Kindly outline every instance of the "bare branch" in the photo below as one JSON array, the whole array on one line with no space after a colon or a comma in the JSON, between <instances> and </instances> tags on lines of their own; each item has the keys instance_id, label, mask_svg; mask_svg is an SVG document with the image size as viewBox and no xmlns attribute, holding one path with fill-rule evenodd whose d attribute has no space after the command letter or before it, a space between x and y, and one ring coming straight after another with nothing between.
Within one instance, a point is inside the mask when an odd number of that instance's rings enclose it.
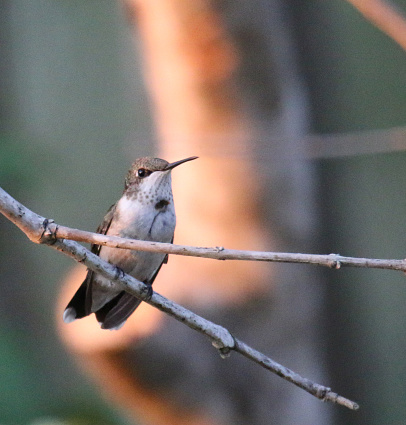
<instances>
[{"instance_id":1,"label":"bare branch","mask_svg":"<svg viewBox=\"0 0 406 425\"><path fill-rule=\"evenodd\" d=\"M339 395L331 391L331 389L320 385L300 376L291 370L275 362L261 353L245 344L245 343L235 339L235 345L234 350L240 353L265 368L282 377L286 380L295 384L321 400L331 402L342 405L352 410L356 410L359 408L358 404Z\"/></svg>"},{"instance_id":2,"label":"bare branch","mask_svg":"<svg viewBox=\"0 0 406 425\"><path fill-rule=\"evenodd\" d=\"M83 232L57 226L51 221L29 210L0 188L0 212L20 228L33 242L46 244L64 253L99 274L121 285L122 289L141 299L190 327L209 337L213 345L219 350L222 357L227 357L232 349L270 371L301 388L318 398L325 401L330 401L347 407L355 411L359 408L358 404L335 393L329 388L315 383L303 377L278 363L239 340L234 338L228 330L201 317L155 292L149 300L145 299L148 292L147 285L126 274L118 273L117 268L102 259L74 241L60 239L60 229L66 230L65 239L70 230L72 234L78 234L87 241L97 235L87 232ZM104 242L111 244L111 239Z\"/></svg>"},{"instance_id":3,"label":"bare branch","mask_svg":"<svg viewBox=\"0 0 406 425\"><path fill-rule=\"evenodd\" d=\"M184 256L190 256L222 260L266 261L271 262L280 262L310 264L324 266L334 269L339 269L343 267L374 268L381 269L396 270L406 272L406 260L394 259L377 259L348 257L337 254L327 254L329 255L274 252L249 251L228 249L221 247L212 248L177 245L166 243L153 242L136 240L104 235L70 228L50 223L48 227L51 233L58 239L68 239L80 242L85 242L119 248L152 252L159 252Z\"/></svg>"}]
</instances>

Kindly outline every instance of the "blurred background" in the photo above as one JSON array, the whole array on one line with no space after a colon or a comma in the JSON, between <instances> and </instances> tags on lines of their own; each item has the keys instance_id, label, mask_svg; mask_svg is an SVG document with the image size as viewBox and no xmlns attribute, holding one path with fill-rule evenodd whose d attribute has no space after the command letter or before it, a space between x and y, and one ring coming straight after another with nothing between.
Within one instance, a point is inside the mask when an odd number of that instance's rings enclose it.
<instances>
[{"instance_id":1,"label":"blurred background","mask_svg":"<svg viewBox=\"0 0 406 425\"><path fill-rule=\"evenodd\" d=\"M404 51L344 1L225 1L196 3L213 9L236 54L232 88L240 100L241 114L249 121L251 149L239 149L237 157L258 168L267 220L262 221L271 234L269 248L292 252L337 253L348 256L380 258L403 258L406 248L403 232L406 224L406 154L401 151L371 152L360 155L369 139L365 132L404 126L406 102L406 63ZM160 121L165 107L157 99L160 86L145 58L153 45L146 35L148 27L137 15L142 1L123 4L113 1L0 0L0 186L32 210L67 226L94 231L107 208L119 197L127 169L136 157L168 151L163 145L171 140ZM315 267L280 265L272 276L270 306L252 301L243 309L209 311L213 320L230 327L231 331L277 361L361 404L361 411L353 413L341 407L323 404L273 375L253 367L265 383L243 391L237 378L233 383L233 400L224 412L220 403L211 413L217 420L200 423L404 424L406 413L406 349L405 278L401 273L363 269L321 270ZM63 345L55 323L55 310L62 282L73 266L73 261L47 248L33 244L5 218L0 219L0 424L5 425L54 423L71 424L137 424L136 415L124 413L117 403L102 395L91 375L79 370L72 350ZM225 163L237 155L227 141L218 152L198 146L190 155L208 156L218 154ZM239 363L234 353L231 360L215 362L216 373L232 374ZM266 408L259 414L246 400L258 397L274 406L268 423ZM145 344L120 350L120 362L143 355ZM316 135L339 135L322 138L324 157L309 156ZM351 137L345 152L328 145L347 132ZM235 403L250 406L252 414L235 412ZM406 0L395 1L405 11ZM221 393L226 401L230 391L229 387ZM156 358L156 363L166 362L165 355ZM268 313L256 317L261 307ZM183 333L178 324L173 335ZM219 239L216 244L232 248Z\"/></svg>"}]
</instances>

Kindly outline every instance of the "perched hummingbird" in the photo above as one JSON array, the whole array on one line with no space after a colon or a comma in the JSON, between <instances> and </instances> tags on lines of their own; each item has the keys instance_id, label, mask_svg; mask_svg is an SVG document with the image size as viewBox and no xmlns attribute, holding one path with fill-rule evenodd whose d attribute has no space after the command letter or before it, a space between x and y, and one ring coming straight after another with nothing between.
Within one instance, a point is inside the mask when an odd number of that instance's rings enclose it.
<instances>
[{"instance_id":1,"label":"perched hummingbird","mask_svg":"<svg viewBox=\"0 0 406 425\"><path fill-rule=\"evenodd\" d=\"M125 180L125 188L122 196L115 204L111 206L97 230L97 233L143 240L172 243L176 224L176 220L171 183L171 170L179 165L198 158L195 156L171 163L158 158L146 157L137 159L129 170ZM94 313L102 329L119 329L139 305L141 300L124 291L111 281L88 269L86 278L65 309L63 317L66 324ZM163 263L167 263L168 255L163 253L156 253L115 248L93 244L90 250L104 260L116 266L121 270L148 285L152 285ZM152 295L152 286L149 291Z\"/></svg>"}]
</instances>

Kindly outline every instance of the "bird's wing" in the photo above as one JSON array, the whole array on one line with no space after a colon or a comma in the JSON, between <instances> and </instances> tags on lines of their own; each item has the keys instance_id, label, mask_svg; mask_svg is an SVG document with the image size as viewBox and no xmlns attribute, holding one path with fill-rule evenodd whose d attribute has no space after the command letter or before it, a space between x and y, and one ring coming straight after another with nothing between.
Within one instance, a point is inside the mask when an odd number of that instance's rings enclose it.
<instances>
[{"instance_id":1,"label":"bird's wing","mask_svg":"<svg viewBox=\"0 0 406 425\"><path fill-rule=\"evenodd\" d=\"M102 329L119 329L140 304L141 300L128 293L129 292L122 291L115 297L98 310L95 313L97 320L100 324Z\"/></svg>"},{"instance_id":2,"label":"bird's wing","mask_svg":"<svg viewBox=\"0 0 406 425\"><path fill-rule=\"evenodd\" d=\"M112 219L116 210L117 202L110 207L96 231L96 233L102 234L105 235L109 229L111 225ZM96 244L92 244L91 247L91 252L97 255L99 255L101 248L101 246Z\"/></svg>"},{"instance_id":3,"label":"bird's wing","mask_svg":"<svg viewBox=\"0 0 406 425\"><path fill-rule=\"evenodd\" d=\"M151 284L152 284L152 283L159 271L162 265L163 264L167 264L168 262L169 255L167 254L166 254L163 260L163 261L160 266L157 270L153 277ZM173 235L171 240L170 243L171 244L173 244L174 239L174 235Z\"/></svg>"},{"instance_id":4,"label":"bird's wing","mask_svg":"<svg viewBox=\"0 0 406 425\"><path fill-rule=\"evenodd\" d=\"M152 285L161 268L163 264L167 264L168 262L168 254L166 254L163 260L159 266L156 270L153 275L148 281L149 282L144 282L150 285ZM173 235L170 243L172 244L174 239L174 237Z\"/></svg>"},{"instance_id":5,"label":"bird's wing","mask_svg":"<svg viewBox=\"0 0 406 425\"><path fill-rule=\"evenodd\" d=\"M95 312L97 319L103 329L119 329L139 305L142 301L127 292L122 291L115 297L105 304L102 308ZM89 269L86 278L68 305L65 311L67 321L83 317L91 314L92 300L92 288L95 273ZM116 208L116 204L111 206L97 230L97 233L106 234L110 227ZM144 283L152 285L163 264L168 262L168 253L150 279ZM102 246L92 243L91 248L91 252L99 256ZM173 244L173 236L171 242Z\"/></svg>"},{"instance_id":6,"label":"bird's wing","mask_svg":"<svg viewBox=\"0 0 406 425\"><path fill-rule=\"evenodd\" d=\"M107 303L95 313L98 321L103 329L119 329L140 304L141 300L130 294L124 291L123 291ZM148 285L152 285L162 266L162 265L168 261L168 253L150 279L144 283ZM173 236L171 242L173 244Z\"/></svg>"},{"instance_id":7,"label":"bird's wing","mask_svg":"<svg viewBox=\"0 0 406 425\"><path fill-rule=\"evenodd\" d=\"M91 314L92 302L92 291L93 281L95 273L91 270L88 270L86 278L82 285L85 285L86 289L85 307L86 315ZM116 210L117 202L109 208L102 221L95 232L97 233L105 235L108 231L111 225L112 220ZM91 252L99 256L102 246L95 244L91 244Z\"/></svg>"},{"instance_id":8,"label":"bird's wing","mask_svg":"<svg viewBox=\"0 0 406 425\"><path fill-rule=\"evenodd\" d=\"M92 288L94 276L94 272L89 269L85 279L65 309L64 320L68 322L91 314L92 300ZM103 219L96 232L102 234L106 234L111 224L114 213L116 209L116 204L113 204L109 209ZM102 246L95 244L91 244L91 252L97 255L99 255Z\"/></svg>"}]
</instances>

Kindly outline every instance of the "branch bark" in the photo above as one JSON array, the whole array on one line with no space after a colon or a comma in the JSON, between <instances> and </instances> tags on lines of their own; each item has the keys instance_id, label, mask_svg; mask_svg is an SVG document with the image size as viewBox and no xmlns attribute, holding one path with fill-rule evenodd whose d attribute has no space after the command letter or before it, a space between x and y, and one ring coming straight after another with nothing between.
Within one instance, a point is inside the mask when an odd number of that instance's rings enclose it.
<instances>
[{"instance_id":1,"label":"branch bark","mask_svg":"<svg viewBox=\"0 0 406 425\"><path fill-rule=\"evenodd\" d=\"M400 259L380 259L362 258L342 256L334 253L325 255L321 254L310 254L275 252L253 251L226 249L223 247L198 247L136 240L104 235L57 225L51 222L48 226L51 232L55 234L56 238L73 240L80 242L86 242L118 248L154 252L159 252L177 255L224 260L259 261L310 264L323 266L338 270L343 267L371 268L392 270L396 270L406 272L406 260Z\"/></svg>"},{"instance_id":2,"label":"branch bark","mask_svg":"<svg viewBox=\"0 0 406 425\"><path fill-rule=\"evenodd\" d=\"M65 240L67 236L75 236L86 242L98 242L98 235L90 232L84 232L56 225L53 221L39 215L25 207L0 188L0 212L22 230L32 242L47 245L64 253L87 267L122 286L121 288L171 316L181 322L207 336L219 351L222 357L227 357L233 350L308 392L323 401L328 401L342 405L352 410L358 410L358 404L335 393L329 388L311 381L303 377L252 348L243 342L232 336L228 330L201 317L155 292L149 300L145 300L147 293L147 286L131 276L117 272L117 268L101 259L79 244L74 241ZM104 240L104 244L112 246L130 242L126 240L113 241L109 238ZM149 247L145 250L167 249L166 244L156 247ZM130 241L134 250L134 242L140 241ZM223 249L216 249L220 254ZM65 235L63 240L61 234ZM136 249L140 249L139 245Z\"/></svg>"},{"instance_id":3,"label":"branch bark","mask_svg":"<svg viewBox=\"0 0 406 425\"><path fill-rule=\"evenodd\" d=\"M23 206L0 188L0 211L15 224L35 243L44 243L43 239L59 240L64 239L95 244L117 248L165 253L184 256L189 256L222 260L266 261L271 262L297 263L318 265L336 269L343 267L374 268L379 269L396 270L406 272L406 260L400 259L380 259L362 258L342 256L338 254L327 254L329 255L274 252L251 251L228 249L221 247L212 248L188 246L136 240L104 235L58 225L51 220L46 219L36 214ZM45 219L46 221L46 230L43 225Z\"/></svg>"}]
</instances>

